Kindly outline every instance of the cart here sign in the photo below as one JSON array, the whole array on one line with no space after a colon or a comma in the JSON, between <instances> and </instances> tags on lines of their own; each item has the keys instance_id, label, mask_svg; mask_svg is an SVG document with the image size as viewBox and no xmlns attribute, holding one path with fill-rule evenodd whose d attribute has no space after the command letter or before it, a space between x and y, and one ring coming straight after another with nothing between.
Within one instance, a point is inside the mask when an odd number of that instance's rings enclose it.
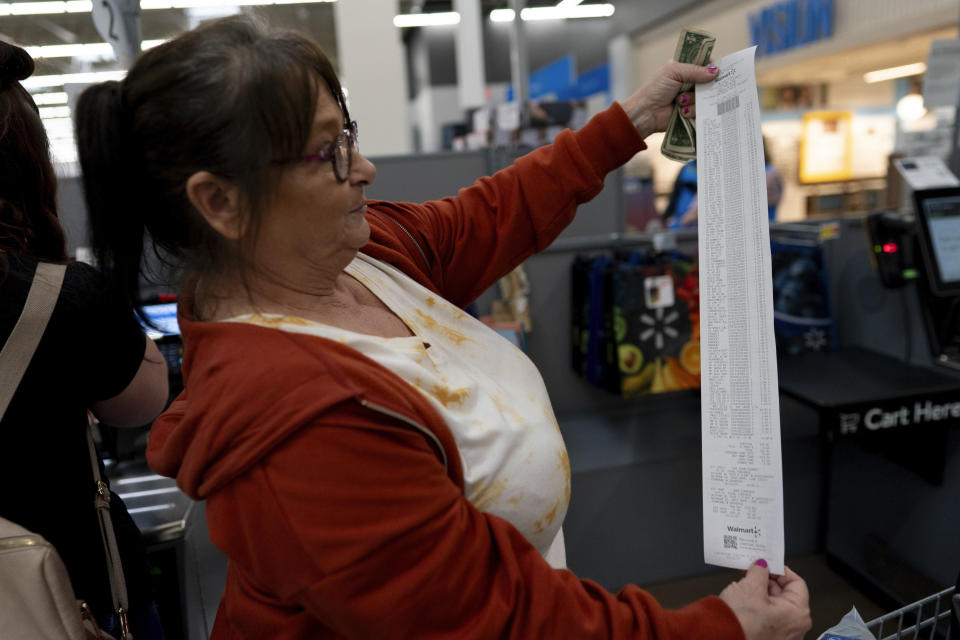
<instances>
[{"instance_id":1,"label":"cart here sign","mask_svg":"<svg viewBox=\"0 0 960 640\"><path fill-rule=\"evenodd\" d=\"M955 400L955 395L951 398L934 398L918 399L897 405L887 406L874 406L858 408L843 408L838 410L837 432L841 435L850 435L865 431L875 431L893 428L960 420L960 400Z\"/></svg>"}]
</instances>

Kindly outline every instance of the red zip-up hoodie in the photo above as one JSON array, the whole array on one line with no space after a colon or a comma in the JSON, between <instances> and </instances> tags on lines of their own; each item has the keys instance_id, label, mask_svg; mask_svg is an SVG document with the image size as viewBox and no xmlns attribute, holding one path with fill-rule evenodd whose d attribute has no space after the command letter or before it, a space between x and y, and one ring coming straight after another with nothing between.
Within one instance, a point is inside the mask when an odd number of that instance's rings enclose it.
<instances>
[{"instance_id":1,"label":"red zip-up hoodie","mask_svg":"<svg viewBox=\"0 0 960 640\"><path fill-rule=\"evenodd\" d=\"M335 341L246 324L193 321L189 291L180 301L185 391L152 427L147 459L157 472L177 478L178 486L194 499L205 500L210 538L230 558L226 584L212 638L369 638L492 639L497 638L744 639L732 611L718 597L708 597L678 611L664 611L648 593L630 585L614 596L593 582L551 567L509 522L476 509L464 496L461 463L450 429L420 393L374 361ZM563 131L553 143L519 159L513 166L460 191L458 197L420 204L368 202L371 241L362 251L394 266L455 304L466 305L532 253L546 247L572 219L577 206L602 190L604 176L645 146L626 114L616 103L577 132Z\"/></svg>"}]
</instances>

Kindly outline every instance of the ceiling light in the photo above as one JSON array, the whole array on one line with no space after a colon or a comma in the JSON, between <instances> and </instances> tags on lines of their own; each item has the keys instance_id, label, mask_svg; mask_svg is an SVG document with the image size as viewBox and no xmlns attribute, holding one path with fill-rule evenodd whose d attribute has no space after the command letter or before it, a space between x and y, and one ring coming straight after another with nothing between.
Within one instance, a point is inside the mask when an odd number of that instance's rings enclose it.
<instances>
[{"instance_id":1,"label":"ceiling light","mask_svg":"<svg viewBox=\"0 0 960 640\"><path fill-rule=\"evenodd\" d=\"M439 12L435 13L405 14L396 15L393 19L393 22L396 27L414 27L444 25L452 25L459 24L461 19L459 12Z\"/></svg>"},{"instance_id":2,"label":"ceiling light","mask_svg":"<svg viewBox=\"0 0 960 640\"><path fill-rule=\"evenodd\" d=\"M576 18L585 18L608 17L614 14L615 9L612 4L580 4L576 5L559 5L551 7L529 7L521 10L521 19L525 21L571 19ZM515 15L513 9L497 9L490 12L490 18L492 22L508 22L513 21Z\"/></svg>"},{"instance_id":3,"label":"ceiling light","mask_svg":"<svg viewBox=\"0 0 960 640\"><path fill-rule=\"evenodd\" d=\"M39 108L39 114L41 119L62 118L70 118L70 106L63 106L52 106Z\"/></svg>"},{"instance_id":4,"label":"ceiling light","mask_svg":"<svg viewBox=\"0 0 960 640\"><path fill-rule=\"evenodd\" d=\"M295 4L331 3L337 0L142 0L140 6L141 10L180 9L217 6L261 6ZM0 16L9 15L19 16L67 13L90 13L92 9L92 0L69 0L63 1L49 0L40 2L0 2Z\"/></svg>"},{"instance_id":5,"label":"ceiling light","mask_svg":"<svg viewBox=\"0 0 960 640\"><path fill-rule=\"evenodd\" d=\"M9 3L0 3L0 15L39 15L63 13L89 13L92 9L92 2L88 0L71 0L66 1L25 2Z\"/></svg>"},{"instance_id":6,"label":"ceiling light","mask_svg":"<svg viewBox=\"0 0 960 640\"><path fill-rule=\"evenodd\" d=\"M33 94L32 97L34 101L38 106L47 105L53 105L68 104L68 96L66 92L46 92L48 93Z\"/></svg>"},{"instance_id":7,"label":"ceiling light","mask_svg":"<svg viewBox=\"0 0 960 640\"><path fill-rule=\"evenodd\" d=\"M864 74L864 80L868 83L874 83L894 79L922 74L926 71L926 65L922 62L915 63L872 71Z\"/></svg>"},{"instance_id":8,"label":"ceiling light","mask_svg":"<svg viewBox=\"0 0 960 640\"><path fill-rule=\"evenodd\" d=\"M177 9L219 7L262 6L290 4L329 3L337 0L141 0L140 6L142 10L167 9Z\"/></svg>"},{"instance_id":9,"label":"ceiling light","mask_svg":"<svg viewBox=\"0 0 960 640\"><path fill-rule=\"evenodd\" d=\"M896 105L896 112L899 118L904 121L910 122L921 119L927 112L922 95L918 93L910 93L900 98Z\"/></svg>"},{"instance_id":10,"label":"ceiling light","mask_svg":"<svg viewBox=\"0 0 960 640\"><path fill-rule=\"evenodd\" d=\"M579 5L582 0L562 0L555 6L560 7L569 7Z\"/></svg>"},{"instance_id":11,"label":"ceiling light","mask_svg":"<svg viewBox=\"0 0 960 640\"><path fill-rule=\"evenodd\" d=\"M40 76L32 76L22 81L21 84L24 88L29 89L48 87L55 87L73 83L82 84L88 84L111 80L122 80L126 73L125 69L115 71L103 71Z\"/></svg>"},{"instance_id":12,"label":"ceiling light","mask_svg":"<svg viewBox=\"0 0 960 640\"><path fill-rule=\"evenodd\" d=\"M113 58L115 53L111 44L107 43L86 43L82 44L75 44L32 46L25 47L26 51L35 59L44 58L71 57L95 57L99 56ZM141 49L146 50L164 42L164 40L146 40L141 43Z\"/></svg>"}]
</instances>

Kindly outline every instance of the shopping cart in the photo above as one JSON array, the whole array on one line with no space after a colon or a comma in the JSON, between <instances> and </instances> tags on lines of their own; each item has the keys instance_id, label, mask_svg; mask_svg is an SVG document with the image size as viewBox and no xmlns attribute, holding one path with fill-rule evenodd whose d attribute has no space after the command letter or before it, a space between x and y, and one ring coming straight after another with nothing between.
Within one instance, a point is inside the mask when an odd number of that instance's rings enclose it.
<instances>
[{"instance_id":1,"label":"shopping cart","mask_svg":"<svg viewBox=\"0 0 960 640\"><path fill-rule=\"evenodd\" d=\"M950 640L952 630L955 640L960 640L960 630L955 622L951 624L951 614L955 620L960 620L960 596L955 587L950 587L942 591L879 617L866 623L868 628L878 640L922 639L927 640Z\"/></svg>"}]
</instances>

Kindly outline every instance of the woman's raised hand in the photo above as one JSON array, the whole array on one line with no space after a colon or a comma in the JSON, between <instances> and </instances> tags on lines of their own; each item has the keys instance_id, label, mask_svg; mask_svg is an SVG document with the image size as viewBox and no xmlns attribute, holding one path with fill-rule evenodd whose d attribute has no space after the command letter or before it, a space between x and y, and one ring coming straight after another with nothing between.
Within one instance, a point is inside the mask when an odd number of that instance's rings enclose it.
<instances>
[{"instance_id":1,"label":"woman's raised hand","mask_svg":"<svg viewBox=\"0 0 960 640\"><path fill-rule=\"evenodd\" d=\"M664 131L675 104L680 106L682 115L691 118L695 117L694 91L679 93L684 84L709 82L717 76L717 67L712 65L708 67L678 62L669 62L658 70L646 83L631 96L620 104L644 138L655 132Z\"/></svg>"},{"instance_id":2,"label":"woman's raised hand","mask_svg":"<svg viewBox=\"0 0 960 640\"><path fill-rule=\"evenodd\" d=\"M812 627L809 606L809 596L806 584L798 575L785 566L785 576L771 576L764 562L752 565L742 579L727 586L719 596L733 611L744 630L746 640L799 640Z\"/></svg>"}]
</instances>

